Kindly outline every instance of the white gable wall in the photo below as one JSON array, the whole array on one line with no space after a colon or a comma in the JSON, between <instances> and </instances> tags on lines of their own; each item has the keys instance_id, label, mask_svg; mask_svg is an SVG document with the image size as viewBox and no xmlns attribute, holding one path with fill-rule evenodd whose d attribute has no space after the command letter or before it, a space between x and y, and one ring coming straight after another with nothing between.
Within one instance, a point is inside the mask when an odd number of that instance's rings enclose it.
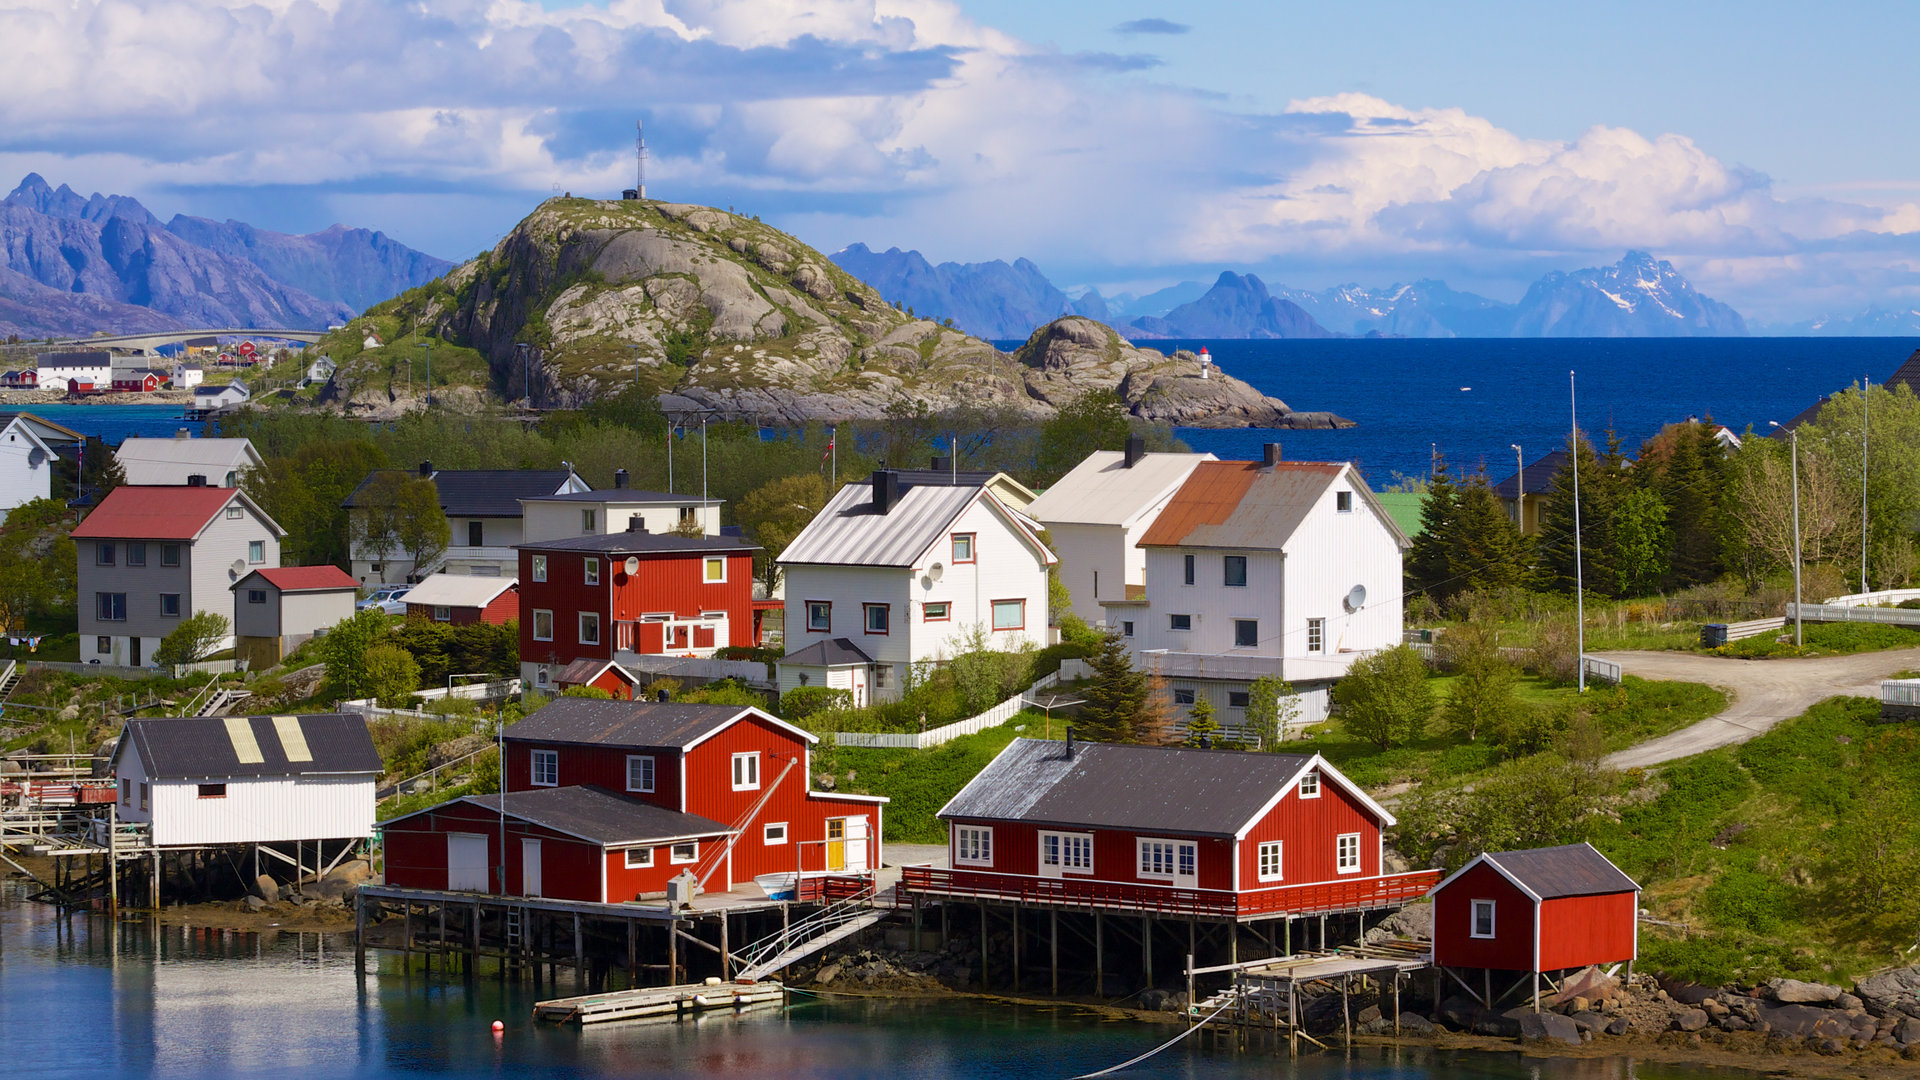
<instances>
[{"instance_id":1,"label":"white gable wall","mask_svg":"<svg viewBox=\"0 0 1920 1080\"><path fill-rule=\"evenodd\" d=\"M1326 619L1325 659L1338 669L1325 674L1342 674L1357 654L1392 647L1401 643L1403 630L1402 557L1392 526L1355 487L1350 468L1330 487L1286 544L1286 656L1305 657L1307 619ZM1358 611L1348 612L1345 600L1354 585L1366 587L1366 601ZM1336 512L1336 492L1353 491L1351 512ZM1300 677L1312 677L1303 669Z\"/></svg>"},{"instance_id":2,"label":"white gable wall","mask_svg":"<svg viewBox=\"0 0 1920 1080\"><path fill-rule=\"evenodd\" d=\"M36 499L49 497L53 457L45 452L43 448L16 418L0 431L0 512L14 508ZM34 462L35 451L40 451L40 461Z\"/></svg>"},{"instance_id":3,"label":"white gable wall","mask_svg":"<svg viewBox=\"0 0 1920 1080\"><path fill-rule=\"evenodd\" d=\"M1217 654L1231 653L1274 657L1304 653L1304 640L1295 643L1285 638L1282 556L1277 552L1245 549L1183 548L1153 548L1145 550L1149 604L1145 607L1116 608L1112 618L1135 620L1134 649ZM1234 622L1243 618L1258 621L1259 645L1253 649L1234 647ZM1224 586L1225 556L1246 556L1248 584L1244 587ZM1195 583L1184 585L1184 557L1195 557ZM1188 615L1192 630L1178 632L1170 627L1174 615Z\"/></svg>"},{"instance_id":4,"label":"white gable wall","mask_svg":"<svg viewBox=\"0 0 1920 1080\"><path fill-rule=\"evenodd\" d=\"M374 778L330 776L162 780L151 782L149 810L141 810L140 786L148 777L139 753L130 746L116 760L116 781L129 780L129 797L120 802L119 815L125 821L151 821L154 843L164 846L358 838L372 835L374 822ZM198 791L201 783L226 783L225 797L201 798Z\"/></svg>"}]
</instances>

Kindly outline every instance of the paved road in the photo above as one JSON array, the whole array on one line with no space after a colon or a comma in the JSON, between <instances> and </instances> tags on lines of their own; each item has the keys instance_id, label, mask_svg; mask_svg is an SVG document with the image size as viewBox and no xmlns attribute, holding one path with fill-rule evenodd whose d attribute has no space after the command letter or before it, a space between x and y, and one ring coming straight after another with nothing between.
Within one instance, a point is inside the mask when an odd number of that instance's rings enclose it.
<instances>
[{"instance_id":1,"label":"paved road","mask_svg":"<svg viewBox=\"0 0 1920 1080\"><path fill-rule=\"evenodd\" d=\"M1728 692L1731 705L1726 711L1680 730L1610 755L1605 764L1618 768L1648 766L1747 741L1785 720L1802 714L1819 701L1838 695L1877 697L1879 681L1898 671L1920 669L1920 648L1805 659L1742 660L1676 652L1629 651L1593 654L1620 663L1625 673L1644 678L1705 683Z\"/></svg>"}]
</instances>

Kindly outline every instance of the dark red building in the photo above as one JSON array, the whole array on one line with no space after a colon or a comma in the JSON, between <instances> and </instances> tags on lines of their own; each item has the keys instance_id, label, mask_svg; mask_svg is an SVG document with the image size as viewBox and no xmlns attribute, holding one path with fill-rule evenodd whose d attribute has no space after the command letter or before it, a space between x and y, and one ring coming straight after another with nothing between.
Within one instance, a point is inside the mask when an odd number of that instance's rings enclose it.
<instances>
[{"instance_id":1,"label":"dark red building","mask_svg":"<svg viewBox=\"0 0 1920 1080\"><path fill-rule=\"evenodd\" d=\"M721 647L758 645L761 606L754 599L753 556L760 548L736 536L691 537L635 531L529 543L519 546L519 611L523 681L528 687L550 687L556 675L577 659L612 660L624 653L708 656Z\"/></svg>"},{"instance_id":2,"label":"dark red building","mask_svg":"<svg viewBox=\"0 0 1920 1080\"><path fill-rule=\"evenodd\" d=\"M1589 966L1630 965L1637 955L1638 885L1588 843L1481 855L1432 889L1434 960L1437 967L1523 974L1528 978ZM1491 998L1494 985L1489 975L1462 980ZM1502 995L1513 982L1503 978Z\"/></svg>"},{"instance_id":3,"label":"dark red building","mask_svg":"<svg viewBox=\"0 0 1920 1080\"><path fill-rule=\"evenodd\" d=\"M513 577L489 577L442 572L431 575L407 590L400 598L405 604L407 617L458 625L485 623L504 625L519 616L518 583Z\"/></svg>"},{"instance_id":4,"label":"dark red building","mask_svg":"<svg viewBox=\"0 0 1920 1080\"><path fill-rule=\"evenodd\" d=\"M1423 894L1439 876L1435 871L1383 874L1381 832L1394 818L1323 759L1316 756L1024 739L1017 739L938 813L950 826L950 870L907 866L900 889L909 894L989 898L1036 905L1138 911L1242 920L1396 907Z\"/></svg>"}]
</instances>

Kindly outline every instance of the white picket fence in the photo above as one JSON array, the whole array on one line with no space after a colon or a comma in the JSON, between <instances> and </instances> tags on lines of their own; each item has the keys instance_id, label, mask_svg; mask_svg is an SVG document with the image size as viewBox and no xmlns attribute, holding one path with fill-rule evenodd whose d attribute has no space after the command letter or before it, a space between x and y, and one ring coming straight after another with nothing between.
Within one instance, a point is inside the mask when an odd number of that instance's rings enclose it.
<instances>
[{"instance_id":1,"label":"white picket fence","mask_svg":"<svg viewBox=\"0 0 1920 1080\"><path fill-rule=\"evenodd\" d=\"M836 745L854 747L909 749L924 749L939 745L958 737L977 733L1004 723L1023 710L1027 696L1057 684L1062 680L1057 672L1041 678L1026 690L999 703L978 715L921 733L888 733L834 732L831 737Z\"/></svg>"}]
</instances>

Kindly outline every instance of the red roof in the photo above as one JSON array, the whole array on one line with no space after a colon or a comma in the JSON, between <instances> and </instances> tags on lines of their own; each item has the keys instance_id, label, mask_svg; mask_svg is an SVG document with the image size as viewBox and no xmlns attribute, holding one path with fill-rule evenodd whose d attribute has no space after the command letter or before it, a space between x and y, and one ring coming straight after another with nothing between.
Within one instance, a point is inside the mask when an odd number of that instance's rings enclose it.
<instances>
[{"instance_id":1,"label":"red roof","mask_svg":"<svg viewBox=\"0 0 1920 1080\"><path fill-rule=\"evenodd\" d=\"M120 486L111 491L71 534L74 539L136 539L191 540L238 494L237 489L181 486Z\"/></svg>"},{"instance_id":2,"label":"red roof","mask_svg":"<svg viewBox=\"0 0 1920 1080\"><path fill-rule=\"evenodd\" d=\"M356 580L335 565L266 568L255 570L251 576L257 575L276 587L280 592L325 591L359 588Z\"/></svg>"}]
</instances>

